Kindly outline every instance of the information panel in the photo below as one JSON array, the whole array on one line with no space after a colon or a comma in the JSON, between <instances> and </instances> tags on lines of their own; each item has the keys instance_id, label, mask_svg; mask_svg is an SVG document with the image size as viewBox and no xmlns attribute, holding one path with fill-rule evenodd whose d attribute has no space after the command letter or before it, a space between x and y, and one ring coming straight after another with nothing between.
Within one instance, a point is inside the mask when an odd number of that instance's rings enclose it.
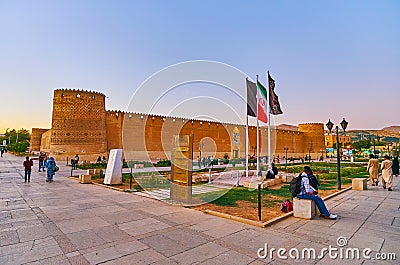
<instances>
[{"instance_id":1,"label":"information panel","mask_svg":"<svg viewBox=\"0 0 400 265\"><path fill-rule=\"evenodd\" d=\"M179 202L186 204L191 204L192 198L192 171L193 149L193 135L175 135L173 141L173 145L171 171L171 200Z\"/></svg>"}]
</instances>

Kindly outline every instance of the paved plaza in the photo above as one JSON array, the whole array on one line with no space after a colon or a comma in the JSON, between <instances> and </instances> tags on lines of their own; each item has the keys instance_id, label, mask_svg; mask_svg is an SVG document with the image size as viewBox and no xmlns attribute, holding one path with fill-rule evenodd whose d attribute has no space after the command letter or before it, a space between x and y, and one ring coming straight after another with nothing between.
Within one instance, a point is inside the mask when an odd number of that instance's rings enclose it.
<instances>
[{"instance_id":1,"label":"paved plaza","mask_svg":"<svg viewBox=\"0 0 400 265\"><path fill-rule=\"evenodd\" d=\"M180 264L305 264L399 264L400 256L400 177L394 177L394 191L390 192L379 187L371 187L366 191L347 191L327 201L328 208L334 213L339 215L338 220L326 220L318 217L310 221L291 217L266 228L260 228L237 222L212 216L190 209L169 205L163 202L133 194L125 193L89 184L84 185L65 177L70 174L69 168L59 162L60 170L52 183L45 183L45 173L39 173L35 164L30 183L24 183L23 176L22 158L5 154L0 160L0 264ZM321 259L296 260L288 256L288 252L284 253L288 259L278 258L277 251L273 252L273 260L268 256L263 258L264 251L258 251L267 244L268 250L283 248L287 250L313 248L319 253L322 248L338 247L337 237L345 237L342 249L350 248L363 250L368 248L372 251L366 254L372 258L377 254L396 253L397 260L388 261L368 260L364 258L347 260L339 257L335 258L326 255Z\"/></svg>"}]
</instances>

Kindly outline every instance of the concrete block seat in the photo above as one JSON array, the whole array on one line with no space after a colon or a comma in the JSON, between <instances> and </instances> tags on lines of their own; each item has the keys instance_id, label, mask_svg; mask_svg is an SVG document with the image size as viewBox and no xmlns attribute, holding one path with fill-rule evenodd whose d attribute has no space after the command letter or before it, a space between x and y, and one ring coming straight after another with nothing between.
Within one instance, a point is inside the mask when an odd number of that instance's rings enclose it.
<instances>
[{"instance_id":1,"label":"concrete block seat","mask_svg":"<svg viewBox=\"0 0 400 265\"><path fill-rule=\"evenodd\" d=\"M294 217L296 217L310 220L311 219L315 216L316 216L318 210L314 201L310 200L304 199L293 198L293 213Z\"/></svg>"},{"instance_id":2,"label":"concrete block seat","mask_svg":"<svg viewBox=\"0 0 400 265\"><path fill-rule=\"evenodd\" d=\"M86 174L82 174L80 175L79 176L79 182L82 184L88 184L92 183L91 178L93 176Z\"/></svg>"},{"instance_id":3,"label":"concrete block seat","mask_svg":"<svg viewBox=\"0 0 400 265\"><path fill-rule=\"evenodd\" d=\"M355 190L361 191L363 190L367 190L367 185L368 179L366 178L353 178L352 181L352 189Z\"/></svg>"}]
</instances>

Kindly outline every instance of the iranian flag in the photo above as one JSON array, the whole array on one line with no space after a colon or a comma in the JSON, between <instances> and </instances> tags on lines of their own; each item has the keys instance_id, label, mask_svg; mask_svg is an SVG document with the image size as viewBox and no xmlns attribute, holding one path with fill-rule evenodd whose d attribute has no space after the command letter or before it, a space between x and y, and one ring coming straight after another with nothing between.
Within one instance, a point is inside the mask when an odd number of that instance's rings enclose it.
<instances>
[{"instance_id":1,"label":"iranian flag","mask_svg":"<svg viewBox=\"0 0 400 265\"><path fill-rule=\"evenodd\" d=\"M257 80L258 96L258 120L262 121L262 122L266 123L268 122L267 113L267 91L265 87L258 81Z\"/></svg>"}]
</instances>

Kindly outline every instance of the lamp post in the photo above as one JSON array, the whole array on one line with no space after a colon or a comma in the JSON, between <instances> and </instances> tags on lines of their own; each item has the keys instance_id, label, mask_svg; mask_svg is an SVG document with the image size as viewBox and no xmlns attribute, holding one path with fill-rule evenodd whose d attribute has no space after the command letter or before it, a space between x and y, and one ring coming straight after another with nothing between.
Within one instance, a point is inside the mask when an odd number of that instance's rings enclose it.
<instances>
[{"instance_id":1,"label":"lamp post","mask_svg":"<svg viewBox=\"0 0 400 265\"><path fill-rule=\"evenodd\" d=\"M374 155L376 155L376 138L377 138L379 143L380 139L380 136L375 137L375 134L373 138L372 137L374 150ZM369 140L371 140L371 137L368 137Z\"/></svg>"},{"instance_id":2,"label":"lamp post","mask_svg":"<svg viewBox=\"0 0 400 265\"><path fill-rule=\"evenodd\" d=\"M200 142L199 141L198 146L200 155L199 157L199 161L198 165L200 169L201 168L202 156L202 151L204 147L204 143Z\"/></svg>"},{"instance_id":3,"label":"lamp post","mask_svg":"<svg viewBox=\"0 0 400 265\"><path fill-rule=\"evenodd\" d=\"M289 148L288 147L284 147L285 153L286 154L285 157L286 162L285 169L287 167L288 161L288 150Z\"/></svg>"},{"instance_id":4,"label":"lamp post","mask_svg":"<svg viewBox=\"0 0 400 265\"><path fill-rule=\"evenodd\" d=\"M337 164L338 178L337 180L338 190L341 190L341 186L340 167L340 159L339 140L339 129L337 125L336 127L336 140L337 158ZM342 122L340 124L344 132L345 132L346 128L347 128L348 122L343 118ZM334 125L329 119L328 123L326 125L330 133L332 132L332 129Z\"/></svg>"}]
</instances>

